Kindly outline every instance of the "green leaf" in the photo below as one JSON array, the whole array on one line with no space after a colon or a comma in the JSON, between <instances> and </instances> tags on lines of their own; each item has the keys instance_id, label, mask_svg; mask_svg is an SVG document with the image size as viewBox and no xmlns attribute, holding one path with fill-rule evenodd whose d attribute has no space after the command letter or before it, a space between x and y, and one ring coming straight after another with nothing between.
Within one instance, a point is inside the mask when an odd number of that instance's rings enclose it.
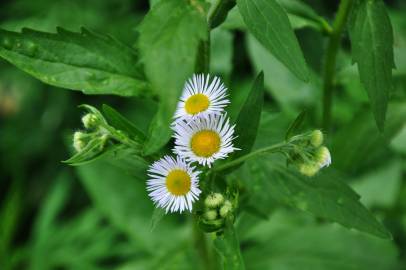
<instances>
[{"instance_id":1,"label":"green leaf","mask_svg":"<svg viewBox=\"0 0 406 270\"><path fill-rule=\"evenodd\" d=\"M162 225L158 230L151 232L151 214L154 208L153 203L148 196L145 181L147 178L147 172L148 164L140 158L126 161L131 163L132 171L125 171L121 168L110 166L109 162L117 159L112 152L111 155L106 155L104 158L83 166L77 167L77 171L84 187L96 208L119 230L127 235L136 247L148 251L155 256L174 246L178 245L189 235L185 233L186 226L179 224L175 224L169 217L161 221ZM172 240L177 238L177 242Z\"/></svg>"},{"instance_id":2,"label":"green leaf","mask_svg":"<svg viewBox=\"0 0 406 270\"><path fill-rule=\"evenodd\" d=\"M236 121L235 133L238 137L234 141L236 147L242 149L234 153L233 158L237 158L250 153L255 141L257 135L264 98L264 76L263 72L260 72L255 80L253 84L250 92L243 106L240 111Z\"/></svg>"},{"instance_id":3,"label":"green leaf","mask_svg":"<svg viewBox=\"0 0 406 270\"><path fill-rule=\"evenodd\" d=\"M353 120L336 133L332 143L331 152L334 159L334 167L346 172L355 172L359 173L365 170L369 171L371 167L381 163L386 157L389 142L400 132L404 125L406 117L406 102L389 102L386 124L385 132L381 135L376 128L374 120L370 117L369 112L364 110L353 116Z\"/></svg>"},{"instance_id":4,"label":"green leaf","mask_svg":"<svg viewBox=\"0 0 406 270\"><path fill-rule=\"evenodd\" d=\"M94 138L89 141L83 149L75 154L70 158L67 160L61 162L66 163L73 166L79 166L93 161L100 157L105 153L106 153L105 145L106 143L106 139L100 136Z\"/></svg>"},{"instance_id":5,"label":"green leaf","mask_svg":"<svg viewBox=\"0 0 406 270\"><path fill-rule=\"evenodd\" d=\"M316 102L320 98L318 94L321 87L321 82L319 76L314 72L310 70L310 80L306 83L300 80L293 74L279 61L251 35L246 35L247 49L253 66L256 72L263 70L264 74L265 91L273 97L284 112L287 112L293 116L295 116L305 107L315 106Z\"/></svg>"},{"instance_id":6,"label":"green leaf","mask_svg":"<svg viewBox=\"0 0 406 270\"><path fill-rule=\"evenodd\" d=\"M260 198L266 196L280 203L309 212L315 215L340 224L348 228L354 228L361 231L369 233L382 238L391 238L391 235L375 218L359 201L359 196L349 187L345 183L341 181L339 176L331 172L331 170L325 169L314 177L310 178L300 175L296 170L286 167L280 159L273 159L268 156L262 156L251 161L247 161L245 166L241 168L239 173L232 176L236 182L239 178L245 183L247 188L257 204L261 204Z\"/></svg>"},{"instance_id":7,"label":"green leaf","mask_svg":"<svg viewBox=\"0 0 406 270\"><path fill-rule=\"evenodd\" d=\"M353 61L357 63L361 81L367 91L372 109L378 128L383 132L389 96L392 86L392 68L394 68L393 43L393 32L390 20L387 14L383 1L379 0L361 0L359 4L354 7L353 16L351 22L350 33Z\"/></svg>"},{"instance_id":8,"label":"green leaf","mask_svg":"<svg viewBox=\"0 0 406 270\"><path fill-rule=\"evenodd\" d=\"M246 245L243 253L245 262L254 270L272 269L295 270L301 269L312 270L393 270L398 269L399 255L394 242L347 230L334 225L318 222L307 215L302 215L294 211L279 209L266 221L255 219L251 216L244 216L245 219L250 219L251 223L244 235L240 237L242 243L251 243ZM367 249L368 255L364 256Z\"/></svg>"},{"instance_id":9,"label":"green leaf","mask_svg":"<svg viewBox=\"0 0 406 270\"><path fill-rule=\"evenodd\" d=\"M287 140L297 133L300 128L302 125L306 116L306 112L304 109L295 119L291 124L288 129L285 136L285 140Z\"/></svg>"},{"instance_id":10,"label":"green leaf","mask_svg":"<svg viewBox=\"0 0 406 270\"><path fill-rule=\"evenodd\" d=\"M215 0L215 2L209 13L209 19L208 23L210 28L212 29L218 26L224 22L227 16L229 11L236 5L236 0Z\"/></svg>"},{"instance_id":11,"label":"green leaf","mask_svg":"<svg viewBox=\"0 0 406 270\"><path fill-rule=\"evenodd\" d=\"M159 207L158 207L154 209L151 220L151 231L154 231L158 224L163 218L165 215L165 210Z\"/></svg>"},{"instance_id":12,"label":"green leaf","mask_svg":"<svg viewBox=\"0 0 406 270\"><path fill-rule=\"evenodd\" d=\"M117 129L125 132L129 135L133 137L143 139L145 138L145 134L141 131L131 122L121 114L113 108L105 104L103 104L102 109L107 122L112 126Z\"/></svg>"},{"instance_id":13,"label":"green leaf","mask_svg":"<svg viewBox=\"0 0 406 270\"><path fill-rule=\"evenodd\" d=\"M288 18L282 7L274 0L238 0L237 4L243 18L249 30L261 43L267 49L292 72L301 80L306 81L309 79L309 72L302 52L297 39L293 31Z\"/></svg>"},{"instance_id":14,"label":"green leaf","mask_svg":"<svg viewBox=\"0 0 406 270\"><path fill-rule=\"evenodd\" d=\"M225 270L244 270L245 268L244 261L241 254L239 241L235 230L233 225L231 221L227 221L227 224L222 235L218 236L214 241L214 246L221 259L223 268Z\"/></svg>"},{"instance_id":15,"label":"green leaf","mask_svg":"<svg viewBox=\"0 0 406 270\"><path fill-rule=\"evenodd\" d=\"M308 26L316 29L320 31L326 32L328 33L332 31L331 27L325 19L317 14L310 6L303 2L299 0L277 0L278 3L285 9L288 14L289 19L294 29L303 27Z\"/></svg>"},{"instance_id":16,"label":"green leaf","mask_svg":"<svg viewBox=\"0 0 406 270\"><path fill-rule=\"evenodd\" d=\"M177 102L186 79L191 76L194 70L198 50L198 46L201 40L206 40L208 31L207 26L205 8L201 1L169 0L157 2L144 19L139 28L140 35L138 44L143 61L145 65L145 71L153 89L160 99L159 109L150 126L150 130L147 143L144 150L146 154L150 154L158 150L167 143L171 135L170 126Z\"/></svg>"},{"instance_id":17,"label":"green leaf","mask_svg":"<svg viewBox=\"0 0 406 270\"><path fill-rule=\"evenodd\" d=\"M97 34L83 28L81 33L71 32L57 27L57 34L36 31L24 28L21 33L0 30L0 56L24 71L45 83L59 87L82 91L86 94L112 94L124 96L133 96L143 93L147 85L139 66L136 53L131 48L108 36Z\"/></svg>"}]
</instances>

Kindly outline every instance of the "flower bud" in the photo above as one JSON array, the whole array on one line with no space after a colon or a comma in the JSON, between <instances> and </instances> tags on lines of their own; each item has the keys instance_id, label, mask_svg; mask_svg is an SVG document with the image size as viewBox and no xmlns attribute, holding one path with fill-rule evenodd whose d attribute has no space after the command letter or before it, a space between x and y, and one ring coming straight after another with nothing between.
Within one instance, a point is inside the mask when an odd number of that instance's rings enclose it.
<instances>
[{"instance_id":1,"label":"flower bud","mask_svg":"<svg viewBox=\"0 0 406 270\"><path fill-rule=\"evenodd\" d=\"M316 150L315 156L316 160L320 167L321 168L329 166L331 163L331 155L327 147L323 146Z\"/></svg>"},{"instance_id":2,"label":"flower bud","mask_svg":"<svg viewBox=\"0 0 406 270\"><path fill-rule=\"evenodd\" d=\"M310 162L312 163L301 163L299 166L299 172L304 175L311 177L315 175L319 170L320 168L318 164L316 163Z\"/></svg>"},{"instance_id":3,"label":"flower bud","mask_svg":"<svg viewBox=\"0 0 406 270\"><path fill-rule=\"evenodd\" d=\"M311 133L310 142L314 147L320 147L322 145L323 141L323 133L319 130L315 130Z\"/></svg>"},{"instance_id":4,"label":"flower bud","mask_svg":"<svg viewBox=\"0 0 406 270\"><path fill-rule=\"evenodd\" d=\"M222 194L218 193L213 193L209 195L208 195L205 200L204 202L206 206L206 207L211 208L215 208L219 206L224 202L224 198Z\"/></svg>"},{"instance_id":5,"label":"flower bud","mask_svg":"<svg viewBox=\"0 0 406 270\"><path fill-rule=\"evenodd\" d=\"M223 205L220 209L220 216L224 218L228 216L228 215L232 210L232 205L230 201L226 200Z\"/></svg>"},{"instance_id":6,"label":"flower bud","mask_svg":"<svg viewBox=\"0 0 406 270\"><path fill-rule=\"evenodd\" d=\"M88 129L93 128L97 126L97 120L98 120L96 115L92 113L88 113L82 117L82 122L85 128Z\"/></svg>"},{"instance_id":7,"label":"flower bud","mask_svg":"<svg viewBox=\"0 0 406 270\"><path fill-rule=\"evenodd\" d=\"M207 210L204 214L205 219L211 221L216 219L217 217L217 211L215 210Z\"/></svg>"},{"instance_id":8,"label":"flower bud","mask_svg":"<svg viewBox=\"0 0 406 270\"><path fill-rule=\"evenodd\" d=\"M86 146L86 142L84 140L86 136L86 133L80 132L82 131L78 131L74 133L73 138L73 145L74 149L78 152L82 151L85 146Z\"/></svg>"}]
</instances>

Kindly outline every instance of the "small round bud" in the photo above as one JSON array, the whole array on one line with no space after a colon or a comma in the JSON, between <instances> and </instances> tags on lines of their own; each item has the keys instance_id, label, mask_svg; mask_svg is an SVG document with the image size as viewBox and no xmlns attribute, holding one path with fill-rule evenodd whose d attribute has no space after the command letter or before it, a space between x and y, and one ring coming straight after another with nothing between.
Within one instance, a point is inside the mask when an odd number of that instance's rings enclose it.
<instances>
[{"instance_id":1,"label":"small round bud","mask_svg":"<svg viewBox=\"0 0 406 270\"><path fill-rule=\"evenodd\" d=\"M323 133L319 130L315 130L311 133L310 142L314 147L320 147L322 145L323 141Z\"/></svg>"},{"instance_id":2,"label":"small round bud","mask_svg":"<svg viewBox=\"0 0 406 270\"><path fill-rule=\"evenodd\" d=\"M220 209L220 216L224 218L228 216L228 215L232 210L232 205L230 201L226 200L223 205Z\"/></svg>"},{"instance_id":3,"label":"small round bud","mask_svg":"<svg viewBox=\"0 0 406 270\"><path fill-rule=\"evenodd\" d=\"M73 145L74 149L78 152L82 151L86 144L84 140L86 136L86 133L80 132L82 131L78 131L74 133L73 138Z\"/></svg>"},{"instance_id":4,"label":"small round bud","mask_svg":"<svg viewBox=\"0 0 406 270\"><path fill-rule=\"evenodd\" d=\"M97 117L96 115L92 113L88 113L82 117L82 122L85 128L88 129L96 127L97 123Z\"/></svg>"},{"instance_id":5,"label":"small round bud","mask_svg":"<svg viewBox=\"0 0 406 270\"><path fill-rule=\"evenodd\" d=\"M326 167L330 165L332 161L331 159L331 155L327 147L323 146L316 150L315 156L316 160L320 167L321 168Z\"/></svg>"},{"instance_id":6,"label":"small round bud","mask_svg":"<svg viewBox=\"0 0 406 270\"><path fill-rule=\"evenodd\" d=\"M299 172L304 175L311 177L315 175L319 170L320 168L318 164L313 162L311 163L301 163L299 166Z\"/></svg>"},{"instance_id":7,"label":"small round bud","mask_svg":"<svg viewBox=\"0 0 406 270\"><path fill-rule=\"evenodd\" d=\"M217 217L217 211L215 210L207 210L204 214L204 218L207 220L211 221L216 219Z\"/></svg>"},{"instance_id":8,"label":"small round bud","mask_svg":"<svg viewBox=\"0 0 406 270\"><path fill-rule=\"evenodd\" d=\"M218 193L213 193L209 195L208 195L205 200L204 202L206 206L206 207L211 208L215 208L219 206L224 202L224 198L222 194Z\"/></svg>"}]
</instances>

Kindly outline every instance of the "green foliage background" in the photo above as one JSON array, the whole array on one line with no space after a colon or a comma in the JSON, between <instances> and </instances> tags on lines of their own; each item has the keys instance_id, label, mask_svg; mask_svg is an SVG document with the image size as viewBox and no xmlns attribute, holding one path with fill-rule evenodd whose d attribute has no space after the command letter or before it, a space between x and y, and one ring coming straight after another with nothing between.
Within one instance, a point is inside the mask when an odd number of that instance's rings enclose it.
<instances>
[{"instance_id":1,"label":"green foliage background","mask_svg":"<svg viewBox=\"0 0 406 270\"><path fill-rule=\"evenodd\" d=\"M170 137L169 124L184 80L195 70L195 60L184 55L194 55L199 51L208 31L204 13L211 6L207 3L197 9L181 0L159 1L109 0L10 0L0 3L0 154L0 269L27 269L36 270L59 269L205 269L224 263L226 269L261 269L305 270L406 269L406 3L401 0L385 1L388 19L382 1L356 1L364 12L351 14L338 52L331 126L326 133L333 160L332 167L309 180L286 168L280 157L268 157L250 161L223 180L244 187L246 193L240 198L243 206L232 230L227 231L223 240L207 241L196 234L191 216L174 214L162 217L154 208L145 191L146 162L132 153L124 151L115 156L109 153L96 161L80 167L70 167L60 162L72 155L71 134L81 128L79 120L83 112L76 106L85 103L100 107L108 103L136 125L136 132L147 138L142 153L154 153L167 143ZM241 118L240 111L250 115L261 109L250 105L260 93L249 92L259 71L264 75L264 102L259 126L255 143L247 143L246 148L257 149L283 140L288 126L303 109L308 111L303 130L320 128L322 121L323 56L328 46L326 34L337 10L338 1L306 0L255 1L260 7L250 6L251 0L238 0L225 22L211 31L210 55L210 72L221 76L230 90L231 103L227 111L231 119L247 126L253 123ZM224 17L220 13L208 26L218 26ZM46 34L27 29L18 34L23 27L46 32ZM145 15L154 4L156 12ZM280 16L281 5L288 15ZM26 38L36 41L34 45L26 42ZM287 23L295 30L296 39ZM42 61L32 61L33 55Z\"/></svg>"}]
</instances>

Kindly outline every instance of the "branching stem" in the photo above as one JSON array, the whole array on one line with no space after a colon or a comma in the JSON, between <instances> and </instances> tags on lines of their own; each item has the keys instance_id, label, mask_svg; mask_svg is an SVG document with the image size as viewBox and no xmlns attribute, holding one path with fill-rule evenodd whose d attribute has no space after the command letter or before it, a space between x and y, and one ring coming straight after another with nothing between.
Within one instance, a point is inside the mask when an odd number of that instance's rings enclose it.
<instances>
[{"instance_id":1,"label":"branching stem","mask_svg":"<svg viewBox=\"0 0 406 270\"><path fill-rule=\"evenodd\" d=\"M238 165L243 162L253 157L261 154L268 153L282 152L284 148L288 147L290 144L286 142L281 142L283 143L279 143L253 151L241 157L224 164L214 168L212 170L216 172L228 169Z\"/></svg>"}]
</instances>

